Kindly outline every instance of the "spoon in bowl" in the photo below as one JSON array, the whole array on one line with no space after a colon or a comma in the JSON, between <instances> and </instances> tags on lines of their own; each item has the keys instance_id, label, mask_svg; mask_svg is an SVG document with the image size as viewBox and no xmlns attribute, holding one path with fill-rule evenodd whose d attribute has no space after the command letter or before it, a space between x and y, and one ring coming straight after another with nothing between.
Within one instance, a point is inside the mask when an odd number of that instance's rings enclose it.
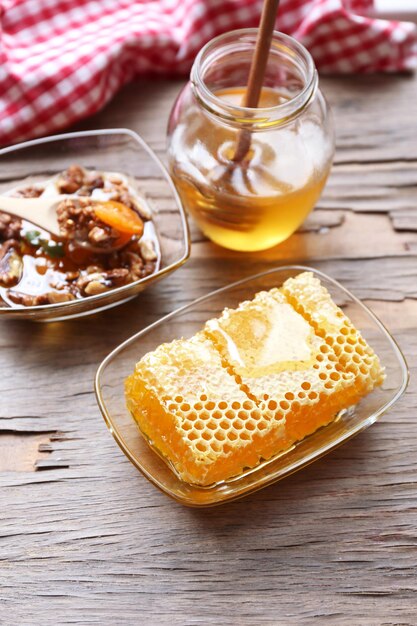
<instances>
[{"instance_id":1,"label":"spoon in bowl","mask_svg":"<svg viewBox=\"0 0 417 626\"><path fill-rule=\"evenodd\" d=\"M74 196L64 195L46 197L28 198L0 196L0 211L28 221L48 232L55 237L63 239L57 213L57 207L63 200L67 200ZM143 235L143 222L137 213L122 203L111 201L100 201L90 200L98 219L124 235ZM78 239L75 236L76 244L94 252L111 253L126 244L103 247L95 246L85 239Z\"/></svg>"},{"instance_id":2,"label":"spoon in bowl","mask_svg":"<svg viewBox=\"0 0 417 626\"><path fill-rule=\"evenodd\" d=\"M67 194L58 196L31 198L0 196L0 211L4 212L8 214L28 221L32 223L56 237L61 237L60 228L56 210L58 205L64 200L68 198Z\"/></svg>"}]
</instances>

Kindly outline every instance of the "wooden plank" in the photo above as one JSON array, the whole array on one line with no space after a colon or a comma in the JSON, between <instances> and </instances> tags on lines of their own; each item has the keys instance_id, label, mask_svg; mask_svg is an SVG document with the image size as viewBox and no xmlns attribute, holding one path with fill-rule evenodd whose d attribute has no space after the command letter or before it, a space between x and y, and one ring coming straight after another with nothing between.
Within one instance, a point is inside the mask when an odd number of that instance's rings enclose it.
<instances>
[{"instance_id":1,"label":"wooden plank","mask_svg":"<svg viewBox=\"0 0 417 626\"><path fill-rule=\"evenodd\" d=\"M302 225L299 227L298 232L314 232L327 233L329 228L334 228L342 225L345 219L345 214L341 211L321 211L317 209L310 214Z\"/></svg>"},{"instance_id":2,"label":"wooden plank","mask_svg":"<svg viewBox=\"0 0 417 626\"><path fill-rule=\"evenodd\" d=\"M395 212L392 217L393 227L398 231L417 231L417 206L412 209L399 211Z\"/></svg>"},{"instance_id":3,"label":"wooden plank","mask_svg":"<svg viewBox=\"0 0 417 626\"><path fill-rule=\"evenodd\" d=\"M381 423L301 473L239 502L208 511L193 511L179 507L157 492L122 458L98 419L90 420L78 449L74 450L71 472L50 471L49 482L34 482L30 473L26 484L2 477L3 485L13 484L7 514L2 524L2 556L14 565L7 570L7 586L1 594L5 609L18 623L35 624L47 605L54 615L70 616L74 623L84 624L87 615L92 623L112 624L123 616L123 623L133 624L139 610L142 623L214 624L299 623L307 619L331 623L413 623L413 603L415 555L415 467L408 463L415 450L415 441L408 438L410 420L404 401L395 412L388 414ZM415 351L414 333L404 333L401 338ZM303 602L294 602L294 589L303 595ZM41 622L53 624L49 611ZM85 462L95 448L94 464Z\"/></svg>"},{"instance_id":4,"label":"wooden plank","mask_svg":"<svg viewBox=\"0 0 417 626\"><path fill-rule=\"evenodd\" d=\"M412 215L415 211L415 202L417 187L417 161L411 162L403 162L354 163L345 165L335 165L333 169L324 193L317 206L323 209L335 209L371 213L387 213L394 218L399 213Z\"/></svg>"},{"instance_id":5,"label":"wooden plank","mask_svg":"<svg viewBox=\"0 0 417 626\"><path fill-rule=\"evenodd\" d=\"M415 329L417 322L417 300L405 298L405 300L399 301L374 300L370 301L364 300L364 301L387 327L397 331L401 329Z\"/></svg>"},{"instance_id":6,"label":"wooden plank","mask_svg":"<svg viewBox=\"0 0 417 626\"><path fill-rule=\"evenodd\" d=\"M36 468L36 464L46 462L48 454L54 450L49 442L49 438L48 434L36 434L25 431L25 435L9 434L0 431L0 472L12 471L17 472L31 472Z\"/></svg>"},{"instance_id":7,"label":"wooden plank","mask_svg":"<svg viewBox=\"0 0 417 626\"><path fill-rule=\"evenodd\" d=\"M129 303L90 318L51 324L3 322L0 327L0 624L31 626L65 624L112 626L116 624L159 624L236 626L308 624L415 625L417 514L416 510L417 450L416 424L417 396L417 239L413 220L417 166L416 123L411 104L416 100L417 80L403 76L328 78L322 82L335 111L338 140L337 161L323 199L307 225L285 243L269 251L244 256L210 244L193 225L193 257L179 271ZM298 474L241 501L205 511L190 510L174 503L149 484L122 455L100 417L91 385L98 362L118 343L172 310L213 289L272 266L297 262L312 264L339 280L368 303L395 335L410 364L411 383L404 397L378 424ZM112 104L82 127L128 126L140 132L162 156L165 147L164 124L180 82L136 82L122 91Z\"/></svg>"}]
</instances>

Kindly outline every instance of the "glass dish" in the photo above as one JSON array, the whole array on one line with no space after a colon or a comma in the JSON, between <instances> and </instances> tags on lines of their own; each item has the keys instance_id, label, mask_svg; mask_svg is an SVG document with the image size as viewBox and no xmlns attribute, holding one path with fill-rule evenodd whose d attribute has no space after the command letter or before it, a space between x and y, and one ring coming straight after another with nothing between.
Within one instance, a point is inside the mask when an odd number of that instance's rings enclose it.
<instances>
[{"instance_id":1,"label":"glass dish","mask_svg":"<svg viewBox=\"0 0 417 626\"><path fill-rule=\"evenodd\" d=\"M95 382L97 400L106 423L116 441L130 461L155 485L164 492L183 504L196 507L215 505L241 497L283 478L314 461L371 425L396 402L407 386L408 374L406 362L394 339L371 311L352 294L336 281L315 269L299 266L287 266L267 271L213 292L166 316L135 335L123 343L107 356L98 369ZM189 337L199 330L210 317L218 316L225 307L235 307L243 300L252 298L256 292L281 286L286 279L306 270L313 272L321 281L377 353L386 369L386 379L383 385L361 400L356 406L341 414L337 419L284 452L237 477L207 488L191 485L181 481L158 455L149 447L125 405L124 394L124 379L133 371L135 363L145 354L164 342L169 342L176 338Z\"/></svg>"},{"instance_id":2,"label":"glass dish","mask_svg":"<svg viewBox=\"0 0 417 626\"><path fill-rule=\"evenodd\" d=\"M178 268L186 261L190 253L190 243L188 227L180 199L168 174L156 155L137 134L127 129L107 129L66 134L31 141L0 150L0 195L17 186L29 185L49 178L73 164L78 164L88 169L119 172L131 178L153 212L153 221L158 238L160 250L160 261L158 271L144 278L104 293L63 303L18 308L0 307L0 318L13 318L45 321L60 320L91 314L117 305L134 297L146 287Z\"/></svg>"}]
</instances>

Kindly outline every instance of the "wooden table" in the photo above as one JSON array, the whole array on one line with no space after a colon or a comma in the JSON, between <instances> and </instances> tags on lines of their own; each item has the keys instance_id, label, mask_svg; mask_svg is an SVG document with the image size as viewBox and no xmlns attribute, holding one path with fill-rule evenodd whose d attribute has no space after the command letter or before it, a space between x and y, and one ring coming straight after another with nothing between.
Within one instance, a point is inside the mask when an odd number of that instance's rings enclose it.
<instances>
[{"instance_id":1,"label":"wooden table","mask_svg":"<svg viewBox=\"0 0 417 626\"><path fill-rule=\"evenodd\" d=\"M132 302L90 318L51 324L3 322L0 327L1 434L0 439L0 624L16 626L70 624L131 625L166 624L192 625L385 624L417 624L417 605L415 568L417 555L416 525L417 387L415 380L417 348L417 79L405 76L326 79L321 82L335 112L338 141L335 167L322 200L306 226L282 245L267 252L243 256L213 246L194 229L192 259L169 280L154 286ZM148 483L122 455L103 423L92 388L97 364L118 343L166 313L215 288L268 267L295 261L307 263L326 271L364 299L393 332L407 356L412 378L406 395L378 424L315 464L284 481L237 502L208 510L193 510L174 503ZM126 88L101 114L83 124L83 128L126 126L135 129L163 156L165 122L179 82L138 82Z\"/></svg>"}]
</instances>

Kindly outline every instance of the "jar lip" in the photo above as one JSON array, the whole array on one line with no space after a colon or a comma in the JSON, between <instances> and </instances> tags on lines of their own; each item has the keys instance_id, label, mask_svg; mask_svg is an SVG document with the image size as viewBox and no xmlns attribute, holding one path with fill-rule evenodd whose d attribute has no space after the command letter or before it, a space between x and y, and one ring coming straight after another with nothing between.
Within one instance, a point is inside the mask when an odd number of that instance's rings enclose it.
<instances>
[{"instance_id":1,"label":"jar lip","mask_svg":"<svg viewBox=\"0 0 417 626\"><path fill-rule=\"evenodd\" d=\"M294 57L298 57L305 65L305 84L301 90L287 101L273 106L252 108L231 104L216 95L207 85L202 74L206 66L217 57L214 54L216 50L221 50L222 43L244 41L252 38L255 44L258 28L247 28L226 32L210 40L199 52L192 66L190 77L192 86L198 98L206 104L211 112L226 118L232 117L239 118L241 122L246 118L250 119L252 124L258 122L257 118L269 118L272 114L275 118L277 114L283 121L297 114L299 110L303 109L310 100L316 89L318 81L316 68L312 57L308 50L300 43L292 37L278 31L274 31L271 46L273 42Z\"/></svg>"}]
</instances>

